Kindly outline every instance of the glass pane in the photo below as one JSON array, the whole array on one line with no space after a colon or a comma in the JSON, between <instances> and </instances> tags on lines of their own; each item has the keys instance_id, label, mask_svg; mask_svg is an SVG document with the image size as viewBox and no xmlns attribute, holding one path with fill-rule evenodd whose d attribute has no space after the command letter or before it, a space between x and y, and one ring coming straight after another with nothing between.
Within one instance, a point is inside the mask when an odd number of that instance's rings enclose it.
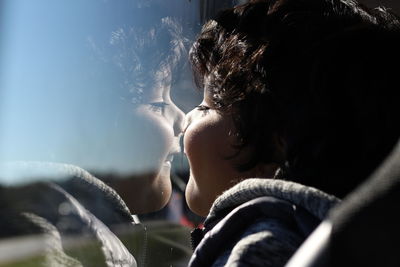
<instances>
[{"instance_id":1,"label":"glass pane","mask_svg":"<svg viewBox=\"0 0 400 267\"><path fill-rule=\"evenodd\" d=\"M189 172L186 158L182 155L181 138L184 114L200 102L203 94L195 89L188 59L189 49L203 22L215 14L218 9L234 5L244 1L134 0L42 0L38 1L18 0L5 0L0 2L0 165L0 266L52 266L57 263L80 266L114 266L118 264L129 266L185 266L191 255L189 231L203 220L191 213L185 204L184 191Z\"/></svg>"}]
</instances>

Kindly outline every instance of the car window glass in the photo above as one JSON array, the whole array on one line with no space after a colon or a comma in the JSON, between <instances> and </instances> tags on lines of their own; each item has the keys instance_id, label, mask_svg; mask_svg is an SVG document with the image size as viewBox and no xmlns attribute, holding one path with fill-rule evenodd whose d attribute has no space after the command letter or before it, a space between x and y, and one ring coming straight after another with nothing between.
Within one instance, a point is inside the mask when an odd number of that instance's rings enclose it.
<instances>
[{"instance_id":1,"label":"car window glass","mask_svg":"<svg viewBox=\"0 0 400 267\"><path fill-rule=\"evenodd\" d=\"M0 3L0 184L0 226L0 266L55 264L61 260L67 264L87 266L113 266L122 262L128 266L185 266L191 255L189 236L190 229L201 223L202 219L191 213L186 206L183 193L189 173L187 159L182 155L181 138L184 115L199 103L203 93L196 91L187 58L190 47L203 22L215 14L218 9L234 5L244 1L134 0L109 0L65 1L43 0L39 1L7 0Z\"/></svg>"}]
</instances>

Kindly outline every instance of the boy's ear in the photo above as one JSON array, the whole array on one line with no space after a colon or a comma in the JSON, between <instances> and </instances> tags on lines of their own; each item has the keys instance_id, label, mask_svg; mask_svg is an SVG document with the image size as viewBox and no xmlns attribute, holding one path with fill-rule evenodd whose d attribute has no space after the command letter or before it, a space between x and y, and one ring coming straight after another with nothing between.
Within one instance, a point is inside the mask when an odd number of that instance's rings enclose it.
<instances>
[{"instance_id":1,"label":"boy's ear","mask_svg":"<svg viewBox=\"0 0 400 267\"><path fill-rule=\"evenodd\" d=\"M287 144L285 140L281 134L276 133L274 134L273 135L273 142L275 145L275 153L274 158L277 163L282 163L286 161L286 154Z\"/></svg>"}]
</instances>

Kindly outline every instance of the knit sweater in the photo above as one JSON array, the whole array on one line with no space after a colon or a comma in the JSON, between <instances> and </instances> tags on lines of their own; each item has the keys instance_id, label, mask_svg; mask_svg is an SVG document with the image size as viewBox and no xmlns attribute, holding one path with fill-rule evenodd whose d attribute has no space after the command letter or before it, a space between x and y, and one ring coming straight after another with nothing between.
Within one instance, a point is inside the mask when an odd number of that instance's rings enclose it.
<instances>
[{"instance_id":1,"label":"knit sweater","mask_svg":"<svg viewBox=\"0 0 400 267\"><path fill-rule=\"evenodd\" d=\"M268 179L247 179L225 192L215 201L205 222L202 230L195 230L192 235L196 248L189 264L190 267L203 266L283 266L308 235L312 232L325 216L330 209L339 202L337 198L316 189L288 181Z\"/></svg>"},{"instance_id":2,"label":"knit sweater","mask_svg":"<svg viewBox=\"0 0 400 267\"><path fill-rule=\"evenodd\" d=\"M28 263L32 266L105 266L112 267L116 266L133 267L137 266L135 259L124 245L108 226L119 223L125 223L133 228L132 217L126 205L114 190L81 168L67 164L28 162L18 162L2 168L8 167L14 176L25 173L39 178L40 182L25 185L0 187L0 239L7 240L20 236L20 241L14 248L16 257L11 257L9 260L20 257L22 261L26 259L25 255L39 255L34 263ZM67 180L58 184L51 182L42 182L48 177L58 181ZM34 238L35 246L28 246L30 238ZM3 175L7 174L4 170Z\"/></svg>"}]
</instances>

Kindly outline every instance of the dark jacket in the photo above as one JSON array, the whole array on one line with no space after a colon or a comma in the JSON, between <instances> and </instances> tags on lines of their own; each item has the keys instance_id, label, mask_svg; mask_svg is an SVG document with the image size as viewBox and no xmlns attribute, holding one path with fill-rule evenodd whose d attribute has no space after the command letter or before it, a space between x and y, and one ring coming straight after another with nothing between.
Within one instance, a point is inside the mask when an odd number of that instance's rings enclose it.
<instances>
[{"instance_id":1,"label":"dark jacket","mask_svg":"<svg viewBox=\"0 0 400 267\"><path fill-rule=\"evenodd\" d=\"M319 190L288 181L269 179L247 179L225 192L215 201L205 222L202 230L197 229L193 232L192 237L196 248L189 264L190 267L221 266L284 266L290 257L305 239L315 228L327 214L327 212L340 201L333 196L324 193Z\"/></svg>"}]
</instances>

